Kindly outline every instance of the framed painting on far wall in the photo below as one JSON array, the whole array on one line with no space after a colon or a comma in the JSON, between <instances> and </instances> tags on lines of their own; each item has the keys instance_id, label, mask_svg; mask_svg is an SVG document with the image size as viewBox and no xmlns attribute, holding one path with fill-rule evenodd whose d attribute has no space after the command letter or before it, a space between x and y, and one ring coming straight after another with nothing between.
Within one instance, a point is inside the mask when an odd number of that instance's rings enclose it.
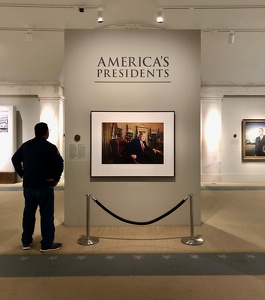
<instances>
[{"instance_id":1,"label":"framed painting on far wall","mask_svg":"<svg viewBox=\"0 0 265 300\"><path fill-rule=\"evenodd\" d=\"M171 111L91 111L91 177L106 177L117 176L121 177L128 176L172 177L175 176L175 113Z\"/></svg>"},{"instance_id":2,"label":"framed painting on far wall","mask_svg":"<svg viewBox=\"0 0 265 300\"><path fill-rule=\"evenodd\" d=\"M242 122L242 160L245 161L265 161L265 119L243 119Z\"/></svg>"}]
</instances>

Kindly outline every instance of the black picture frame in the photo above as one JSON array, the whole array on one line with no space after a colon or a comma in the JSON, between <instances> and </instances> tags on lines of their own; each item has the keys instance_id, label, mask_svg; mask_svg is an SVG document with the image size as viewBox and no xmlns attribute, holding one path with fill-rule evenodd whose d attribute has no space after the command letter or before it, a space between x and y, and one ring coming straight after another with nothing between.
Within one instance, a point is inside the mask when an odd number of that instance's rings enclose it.
<instances>
[{"instance_id":1,"label":"black picture frame","mask_svg":"<svg viewBox=\"0 0 265 300\"><path fill-rule=\"evenodd\" d=\"M160 177L175 177L175 112L171 111L91 111L91 132L90 155L91 177L122 177L126 176L133 177L139 176ZM118 143L120 148L121 143L127 149L133 139L137 139L140 133L146 134L146 143L148 148L159 159L146 163L140 163L136 161L132 162L131 157L128 153L126 159L120 161L116 161L108 154L114 152L114 146Z\"/></svg>"}]
</instances>

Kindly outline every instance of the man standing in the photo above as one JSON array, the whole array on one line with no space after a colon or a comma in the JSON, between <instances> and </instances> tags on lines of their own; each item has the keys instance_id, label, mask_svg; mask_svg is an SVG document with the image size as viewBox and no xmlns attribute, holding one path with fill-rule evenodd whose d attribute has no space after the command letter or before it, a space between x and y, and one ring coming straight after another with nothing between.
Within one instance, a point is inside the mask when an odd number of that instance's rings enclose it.
<instances>
[{"instance_id":1,"label":"man standing","mask_svg":"<svg viewBox=\"0 0 265 300\"><path fill-rule=\"evenodd\" d=\"M265 156L265 141L264 130L263 128L259 128L258 131L259 136L257 138L256 136L255 147L255 156Z\"/></svg>"},{"instance_id":2,"label":"man standing","mask_svg":"<svg viewBox=\"0 0 265 300\"><path fill-rule=\"evenodd\" d=\"M63 160L56 146L46 140L49 138L49 130L46 123L39 123L35 125L35 138L32 139L22 144L12 157L12 162L16 172L23 180L23 191L25 202L22 225L23 229L22 238L23 250L29 250L33 240L33 236L35 225L35 216L38 205L39 207L41 219L41 232L42 238L40 251L44 252L61 249L62 245L63 244L54 242L55 229L54 222L54 188L59 182L64 166Z\"/></svg>"}]
</instances>

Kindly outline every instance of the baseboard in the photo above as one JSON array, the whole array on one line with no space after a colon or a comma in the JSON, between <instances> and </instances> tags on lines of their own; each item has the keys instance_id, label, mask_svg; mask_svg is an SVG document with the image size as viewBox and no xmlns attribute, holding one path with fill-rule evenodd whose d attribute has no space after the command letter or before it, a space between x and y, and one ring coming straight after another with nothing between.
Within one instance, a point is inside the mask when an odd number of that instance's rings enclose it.
<instances>
[{"instance_id":1,"label":"baseboard","mask_svg":"<svg viewBox=\"0 0 265 300\"><path fill-rule=\"evenodd\" d=\"M14 172L0 172L0 184L11 184L16 183L16 173Z\"/></svg>"}]
</instances>

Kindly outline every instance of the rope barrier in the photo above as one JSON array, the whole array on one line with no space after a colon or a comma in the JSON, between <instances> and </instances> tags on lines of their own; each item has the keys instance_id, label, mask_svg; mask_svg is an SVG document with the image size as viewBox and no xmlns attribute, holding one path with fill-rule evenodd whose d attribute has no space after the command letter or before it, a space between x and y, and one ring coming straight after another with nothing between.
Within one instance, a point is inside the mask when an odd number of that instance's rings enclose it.
<instances>
[{"instance_id":1,"label":"rope barrier","mask_svg":"<svg viewBox=\"0 0 265 300\"><path fill-rule=\"evenodd\" d=\"M167 212L160 216L152 220L143 222L138 222L125 219L117 215L111 211L102 204L94 197L92 195L92 198L96 204L97 204L104 210L112 216L117 219L123 222L135 225L149 225L154 223L166 217L172 213L185 203L189 196L188 196L181 201L174 207Z\"/></svg>"},{"instance_id":2,"label":"rope barrier","mask_svg":"<svg viewBox=\"0 0 265 300\"><path fill-rule=\"evenodd\" d=\"M148 225L156 222L164 218L172 213L185 203L188 198L190 201L190 226L191 232L190 236L181 238L181 240L184 244L189 245L200 245L205 241L199 236L194 236L193 212L193 198L191 193L185 198L181 201L174 207L167 212L160 216L152 220L144 222L137 222L125 219L119 216L112 212L97 200L96 198L89 194L86 195L87 203L87 225L86 230L87 228L86 236L82 236L78 239L77 243L81 245L87 246L96 244L99 242L99 238L90 236L90 199L92 198L96 204L98 204L101 208L114 217L123 222L135 225Z\"/></svg>"}]
</instances>

